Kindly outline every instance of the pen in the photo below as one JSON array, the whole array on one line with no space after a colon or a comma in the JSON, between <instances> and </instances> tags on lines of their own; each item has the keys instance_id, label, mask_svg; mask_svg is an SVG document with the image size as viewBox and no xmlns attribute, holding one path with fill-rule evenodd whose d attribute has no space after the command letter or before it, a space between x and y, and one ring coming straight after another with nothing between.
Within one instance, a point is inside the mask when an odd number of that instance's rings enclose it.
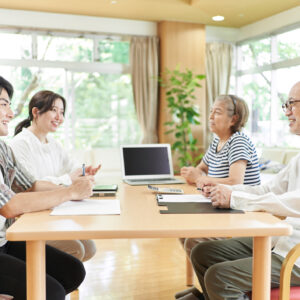
<instances>
[{"instance_id":1,"label":"pen","mask_svg":"<svg viewBox=\"0 0 300 300\"><path fill-rule=\"evenodd\" d=\"M202 191L203 191L203 188L197 187L197 190ZM210 192L207 193L210 194Z\"/></svg>"},{"instance_id":2,"label":"pen","mask_svg":"<svg viewBox=\"0 0 300 300\"><path fill-rule=\"evenodd\" d=\"M85 176L85 164L82 164L82 176Z\"/></svg>"}]
</instances>

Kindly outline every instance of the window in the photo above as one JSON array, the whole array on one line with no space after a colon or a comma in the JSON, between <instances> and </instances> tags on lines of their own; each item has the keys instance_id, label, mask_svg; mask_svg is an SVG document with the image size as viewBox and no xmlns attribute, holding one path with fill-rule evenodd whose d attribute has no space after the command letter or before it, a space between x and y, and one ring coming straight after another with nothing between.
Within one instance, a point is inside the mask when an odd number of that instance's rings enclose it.
<instances>
[{"instance_id":1,"label":"window","mask_svg":"<svg viewBox=\"0 0 300 300\"><path fill-rule=\"evenodd\" d=\"M276 52L276 60L279 61L287 59L292 59L300 56L300 42L298 36L299 38L300 32L300 28L294 30L283 33L276 36L277 42L277 46L275 50Z\"/></svg>"},{"instance_id":2,"label":"window","mask_svg":"<svg viewBox=\"0 0 300 300\"><path fill-rule=\"evenodd\" d=\"M99 41L98 46L99 57L99 61L104 62L109 62L122 63L129 64L129 42L119 41L112 41L105 39L107 40L103 40Z\"/></svg>"},{"instance_id":3,"label":"window","mask_svg":"<svg viewBox=\"0 0 300 300\"><path fill-rule=\"evenodd\" d=\"M258 41L254 41L246 44L241 45L240 49L241 57L241 69L245 70L247 69L265 65L271 63L271 40L270 38L266 38Z\"/></svg>"},{"instance_id":4,"label":"window","mask_svg":"<svg viewBox=\"0 0 300 300\"><path fill-rule=\"evenodd\" d=\"M275 34L259 39L241 43L237 47L237 72L236 70L237 81L236 92L246 100L249 107L250 115L246 130L255 142L257 146L273 146L300 147L299 142L289 132L287 119L281 109L281 104L287 99L288 93L292 85L298 81L300 70L300 43L298 37L300 33L300 28L296 28L282 33Z\"/></svg>"},{"instance_id":5,"label":"window","mask_svg":"<svg viewBox=\"0 0 300 300\"><path fill-rule=\"evenodd\" d=\"M38 59L42 60L57 61L70 61L91 62L93 53L93 39L81 38L60 37L54 36L37 36L38 55Z\"/></svg>"},{"instance_id":6,"label":"window","mask_svg":"<svg viewBox=\"0 0 300 300\"><path fill-rule=\"evenodd\" d=\"M0 34L1 38L0 57L2 59L26 59L31 58L32 54L31 49L31 36L29 35L21 34L23 35L18 34L6 33L2 33Z\"/></svg>"},{"instance_id":7,"label":"window","mask_svg":"<svg viewBox=\"0 0 300 300\"><path fill-rule=\"evenodd\" d=\"M0 31L0 38L7 47L0 48L0 74L12 82L15 88L15 94L13 100L13 108L17 115L11 123L10 135L12 135L16 124L27 117L29 100L33 94L42 89L48 89L63 95L67 102L67 109L64 123L54 135L68 148L87 149L99 147L116 147L122 144L140 143L141 135L141 130L137 121L133 99L131 80L129 72L129 42L117 37L112 38L89 35L80 35L56 33L47 34L42 32L29 32L13 33ZM21 105L25 90L34 85L22 107Z\"/></svg>"}]
</instances>

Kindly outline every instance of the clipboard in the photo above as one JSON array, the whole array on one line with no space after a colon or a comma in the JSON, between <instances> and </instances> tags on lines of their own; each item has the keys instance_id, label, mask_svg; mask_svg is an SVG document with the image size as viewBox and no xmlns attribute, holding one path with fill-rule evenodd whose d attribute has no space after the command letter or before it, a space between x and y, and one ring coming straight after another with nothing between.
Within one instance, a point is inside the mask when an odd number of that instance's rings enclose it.
<instances>
[{"instance_id":1,"label":"clipboard","mask_svg":"<svg viewBox=\"0 0 300 300\"><path fill-rule=\"evenodd\" d=\"M205 202L200 203L194 202L196 203L171 203L161 202L160 205L162 206L166 206L168 210L160 210L160 214L214 214L244 214L244 212L245 211L232 209L216 208L211 205L211 203L203 203Z\"/></svg>"}]
</instances>

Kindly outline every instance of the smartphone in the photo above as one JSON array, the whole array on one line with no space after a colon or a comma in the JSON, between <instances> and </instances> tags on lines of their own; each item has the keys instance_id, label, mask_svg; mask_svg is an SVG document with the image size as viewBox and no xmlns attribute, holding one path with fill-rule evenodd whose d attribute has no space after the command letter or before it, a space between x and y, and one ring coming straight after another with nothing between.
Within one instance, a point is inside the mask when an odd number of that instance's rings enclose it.
<instances>
[{"instance_id":1,"label":"smartphone","mask_svg":"<svg viewBox=\"0 0 300 300\"><path fill-rule=\"evenodd\" d=\"M93 192L116 192L118 189L118 185L116 184L112 184L108 185L95 185L93 188Z\"/></svg>"}]
</instances>

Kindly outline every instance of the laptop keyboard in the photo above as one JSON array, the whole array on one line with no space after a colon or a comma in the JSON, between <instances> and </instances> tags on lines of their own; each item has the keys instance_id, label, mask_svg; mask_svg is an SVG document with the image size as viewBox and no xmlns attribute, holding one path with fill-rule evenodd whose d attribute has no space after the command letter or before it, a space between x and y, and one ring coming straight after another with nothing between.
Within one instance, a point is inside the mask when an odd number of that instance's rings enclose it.
<instances>
[{"instance_id":1,"label":"laptop keyboard","mask_svg":"<svg viewBox=\"0 0 300 300\"><path fill-rule=\"evenodd\" d=\"M144 179L140 179L136 180L137 179L132 180L128 180L128 181L135 182L149 182L147 181L155 182L168 181L173 180L171 181L176 181L176 179L170 178L162 178L158 179L152 179L148 180Z\"/></svg>"},{"instance_id":2,"label":"laptop keyboard","mask_svg":"<svg viewBox=\"0 0 300 300\"><path fill-rule=\"evenodd\" d=\"M164 179L160 178L162 179L145 179L135 180L137 179L131 180L123 180L127 183L131 185L140 185L157 184L178 184L183 183L185 182L179 179L174 178Z\"/></svg>"}]
</instances>

